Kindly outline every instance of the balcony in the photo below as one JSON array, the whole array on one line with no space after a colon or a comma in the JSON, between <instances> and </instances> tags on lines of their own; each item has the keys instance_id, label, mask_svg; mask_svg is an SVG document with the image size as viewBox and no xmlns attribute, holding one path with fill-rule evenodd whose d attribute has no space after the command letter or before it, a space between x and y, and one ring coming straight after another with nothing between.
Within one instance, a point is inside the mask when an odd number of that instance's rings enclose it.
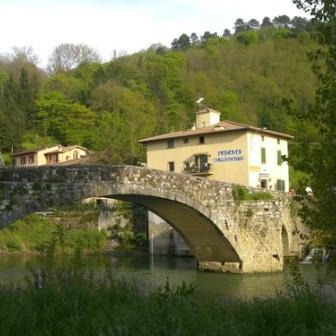
<instances>
[{"instance_id":1,"label":"balcony","mask_svg":"<svg viewBox=\"0 0 336 336\"><path fill-rule=\"evenodd\" d=\"M186 165L183 172L186 174L190 174L196 176L208 176L213 174L213 172L211 170L211 164L209 163L202 163L199 165Z\"/></svg>"}]
</instances>

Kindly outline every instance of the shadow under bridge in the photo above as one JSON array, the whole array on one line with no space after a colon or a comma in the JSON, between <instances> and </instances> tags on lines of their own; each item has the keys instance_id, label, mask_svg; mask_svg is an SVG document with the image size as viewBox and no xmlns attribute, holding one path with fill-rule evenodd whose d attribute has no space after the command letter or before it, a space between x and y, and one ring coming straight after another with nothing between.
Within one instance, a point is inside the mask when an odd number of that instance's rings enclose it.
<instances>
[{"instance_id":1,"label":"shadow under bridge","mask_svg":"<svg viewBox=\"0 0 336 336\"><path fill-rule=\"evenodd\" d=\"M194 254L196 258L199 262L205 261L222 262L236 262L240 263L241 261L237 253L230 243L216 225L207 217L195 209L179 202L163 198L152 196L129 194L121 195L109 195L108 197L119 200L136 203L144 206L159 216L163 219L178 231Z\"/></svg>"}]
</instances>

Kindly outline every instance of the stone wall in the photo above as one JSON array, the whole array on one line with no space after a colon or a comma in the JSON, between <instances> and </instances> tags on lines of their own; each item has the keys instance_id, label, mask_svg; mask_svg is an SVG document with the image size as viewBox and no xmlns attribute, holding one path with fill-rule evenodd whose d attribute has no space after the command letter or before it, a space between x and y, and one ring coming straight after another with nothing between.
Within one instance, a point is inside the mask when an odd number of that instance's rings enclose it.
<instances>
[{"instance_id":1,"label":"stone wall","mask_svg":"<svg viewBox=\"0 0 336 336\"><path fill-rule=\"evenodd\" d=\"M271 271L280 271L283 265L283 251L292 251L294 242L289 233L292 232L293 222L290 217L287 196L283 193L272 192L273 197L271 201L265 202L248 201L238 202L234 200L232 191L234 187L232 184L179 174L131 166L89 166L54 166L30 168L0 168L0 226L4 227L13 221L35 211L40 211L66 203L91 197L107 197L140 204L153 211L176 229L187 244L203 269L218 264L224 269L240 272ZM283 248L283 237L288 237L288 248ZM261 191L250 188L251 193Z\"/></svg>"}]
</instances>

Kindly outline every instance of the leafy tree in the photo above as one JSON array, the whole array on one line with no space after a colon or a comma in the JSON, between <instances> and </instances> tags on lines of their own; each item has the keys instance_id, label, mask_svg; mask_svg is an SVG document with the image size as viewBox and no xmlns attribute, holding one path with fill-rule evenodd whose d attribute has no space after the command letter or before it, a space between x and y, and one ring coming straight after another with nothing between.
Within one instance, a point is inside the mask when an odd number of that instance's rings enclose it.
<instances>
[{"instance_id":1,"label":"leafy tree","mask_svg":"<svg viewBox=\"0 0 336 336\"><path fill-rule=\"evenodd\" d=\"M288 28L290 24L291 20L290 19L287 15L281 15L273 18L273 22L272 20L274 26L280 28Z\"/></svg>"},{"instance_id":2,"label":"leafy tree","mask_svg":"<svg viewBox=\"0 0 336 336\"><path fill-rule=\"evenodd\" d=\"M19 80L18 87L17 98L17 102L23 112L25 116L26 123L26 127L30 128L36 125L37 118L36 113L37 112L36 105L36 100L38 97L41 83L36 74L30 75L26 69L26 67L22 67Z\"/></svg>"},{"instance_id":3,"label":"leafy tree","mask_svg":"<svg viewBox=\"0 0 336 336\"><path fill-rule=\"evenodd\" d=\"M270 27L274 26L273 25L272 22L269 17L264 17L262 22L261 24L261 28Z\"/></svg>"},{"instance_id":4,"label":"leafy tree","mask_svg":"<svg viewBox=\"0 0 336 336\"><path fill-rule=\"evenodd\" d=\"M34 65L38 64L39 60L38 56L35 53L32 47L30 46L20 47L16 46L12 48L12 53L10 57L11 62L18 62L22 64L27 63L36 64Z\"/></svg>"},{"instance_id":5,"label":"leafy tree","mask_svg":"<svg viewBox=\"0 0 336 336\"><path fill-rule=\"evenodd\" d=\"M260 24L258 20L254 19L250 19L252 20L249 20L247 24L247 28L250 30L256 30L260 28Z\"/></svg>"},{"instance_id":6,"label":"leafy tree","mask_svg":"<svg viewBox=\"0 0 336 336\"><path fill-rule=\"evenodd\" d=\"M194 32L190 35L190 42L193 46L194 45L199 43L199 39L198 35Z\"/></svg>"},{"instance_id":7,"label":"leafy tree","mask_svg":"<svg viewBox=\"0 0 336 336\"><path fill-rule=\"evenodd\" d=\"M100 57L95 50L84 44L77 44L65 43L57 46L52 53L51 57L49 58L48 69L53 72L64 71L68 71L74 68L83 62L100 62Z\"/></svg>"},{"instance_id":8,"label":"leafy tree","mask_svg":"<svg viewBox=\"0 0 336 336\"><path fill-rule=\"evenodd\" d=\"M244 31L236 35L236 37L237 41L238 41L244 45L257 44L259 41L259 33L256 31L254 31L250 30L252 31Z\"/></svg>"},{"instance_id":9,"label":"leafy tree","mask_svg":"<svg viewBox=\"0 0 336 336\"><path fill-rule=\"evenodd\" d=\"M296 35L300 33L309 31L310 29L310 23L306 18L295 16L291 21L290 23L292 27L292 29L295 33Z\"/></svg>"},{"instance_id":10,"label":"leafy tree","mask_svg":"<svg viewBox=\"0 0 336 336\"><path fill-rule=\"evenodd\" d=\"M139 138L150 136L155 129L156 119L154 107L138 92L134 92L129 89L121 87L111 82L98 87L93 94L92 106L100 112L96 137L97 149L102 152L103 161L116 162L129 162L133 159L143 156L143 148L138 143Z\"/></svg>"},{"instance_id":11,"label":"leafy tree","mask_svg":"<svg viewBox=\"0 0 336 336\"><path fill-rule=\"evenodd\" d=\"M318 226L336 232L336 214L335 210L336 202L336 163L335 159L336 155L336 8L334 0L294 0L294 3L299 7L309 12L314 18L317 25L318 33L318 41L321 46L312 56L314 63L314 68L319 80L319 87L317 91L316 103L308 117L318 126L318 141L312 144L313 148L311 160L312 164L312 187L315 197L313 207L309 209L309 221L314 227Z\"/></svg>"},{"instance_id":12,"label":"leafy tree","mask_svg":"<svg viewBox=\"0 0 336 336\"><path fill-rule=\"evenodd\" d=\"M172 49L183 49L181 50L188 48L190 45L191 44L189 36L185 34L182 34L178 39L174 39L174 41L172 43Z\"/></svg>"},{"instance_id":13,"label":"leafy tree","mask_svg":"<svg viewBox=\"0 0 336 336\"><path fill-rule=\"evenodd\" d=\"M14 81L13 76L9 76L6 80L3 75L2 90L0 102L0 149L10 151L8 150L19 147L21 140L25 130L25 117L23 111L19 107L16 101L17 87Z\"/></svg>"},{"instance_id":14,"label":"leafy tree","mask_svg":"<svg viewBox=\"0 0 336 336\"><path fill-rule=\"evenodd\" d=\"M151 51L152 51L156 53L161 53L161 54L169 50L168 49L165 45L164 45L160 43L153 43L155 44L151 44L149 48L146 50Z\"/></svg>"},{"instance_id":15,"label":"leafy tree","mask_svg":"<svg viewBox=\"0 0 336 336\"><path fill-rule=\"evenodd\" d=\"M247 26L243 19L239 18L235 21L234 26L235 34L238 34L239 33L247 30Z\"/></svg>"},{"instance_id":16,"label":"leafy tree","mask_svg":"<svg viewBox=\"0 0 336 336\"><path fill-rule=\"evenodd\" d=\"M223 37L228 39L228 37L229 39L232 35L229 29L225 29L223 33Z\"/></svg>"},{"instance_id":17,"label":"leafy tree","mask_svg":"<svg viewBox=\"0 0 336 336\"><path fill-rule=\"evenodd\" d=\"M202 42L204 42L212 38L217 38L218 36L219 35L215 32L216 33L211 33L208 31L204 32L204 33L201 38Z\"/></svg>"},{"instance_id":18,"label":"leafy tree","mask_svg":"<svg viewBox=\"0 0 336 336\"><path fill-rule=\"evenodd\" d=\"M61 93L55 91L46 93L36 102L39 110L38 115L44 136L52 136L64 145L78 144L92 148L94 144L93 137L95 129L95 114L89 109L78 103L74 103L69 100Z\"/></svg>"}]
</instances>

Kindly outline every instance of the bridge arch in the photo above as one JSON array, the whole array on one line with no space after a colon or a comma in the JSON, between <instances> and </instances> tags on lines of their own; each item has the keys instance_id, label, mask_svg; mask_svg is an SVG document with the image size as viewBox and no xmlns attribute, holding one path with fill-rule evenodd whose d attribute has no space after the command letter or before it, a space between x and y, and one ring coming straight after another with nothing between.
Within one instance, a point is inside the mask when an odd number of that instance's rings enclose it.
<instances>
[{"instance_id":1,"label":"bridge arch","mask_svg":"<svg viewBox=\"0 0 336 336\"><path fill-rule=\"evenodd\" d=\"M154 196L140 195L132 194L130 195L111 195L110 197L119 200L136 203L146 207L170 224L182 237L194 254L198 261L233 262L242 262L229 240L223 234L223 232L214 224L210 218L206 216L201 212L190 206L177 201L174 201Z\"/></svg>"},{"instance_id":2,"label":"bridge arch","mask_svg":"<svg viewBox=\"0 0 336 336\"><path fill-rule=\"evenodd\" d=\"M174 227L183 237L199 261L211 261L224 263L228 262L241 263L241 259L234 245L234 241L227 236L218 221L223 218L223 211L218 212L218 204L222 205L223 210L228 202L233 202L232 195L229 183L220 185L216 182L189 176L130 166L49 166L47 167L0 169L0 188L2 199L0 199L0 222L2 227L15 220L35 211L42 211L52 206L56 206L91 197L107 197L141 204L160 216ZM211 208L215 203L217 207L217 211Z\"/></svg>"}]
</instances>

